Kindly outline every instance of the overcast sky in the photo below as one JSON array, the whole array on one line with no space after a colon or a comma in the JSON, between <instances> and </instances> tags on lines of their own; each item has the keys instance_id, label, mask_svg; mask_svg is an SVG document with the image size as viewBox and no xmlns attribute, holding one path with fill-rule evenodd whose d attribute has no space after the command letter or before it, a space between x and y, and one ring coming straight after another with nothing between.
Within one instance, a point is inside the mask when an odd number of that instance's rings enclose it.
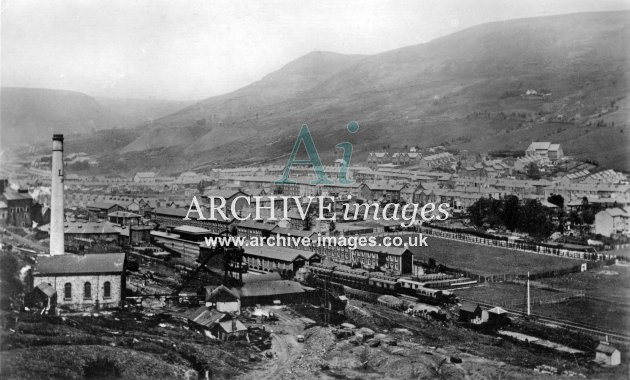
<instances>
[{"instance_id":1,"label":"overcast sky","mask_svg":"<svg viewBox=\"0 0 630 380\"><path fill-rule=\"evenodd\" d=\"M257 80L294 59L314 50L344 53L372 54L419 43L475 25L491 21L556 14L630 8L629 0L481 0L337 1L264 1L260 0L240 1L110 0L56 1L2 0L1 63L2 85L76 90L95 96L192 100L225 93Z\"/></svg>"}]
</instances>

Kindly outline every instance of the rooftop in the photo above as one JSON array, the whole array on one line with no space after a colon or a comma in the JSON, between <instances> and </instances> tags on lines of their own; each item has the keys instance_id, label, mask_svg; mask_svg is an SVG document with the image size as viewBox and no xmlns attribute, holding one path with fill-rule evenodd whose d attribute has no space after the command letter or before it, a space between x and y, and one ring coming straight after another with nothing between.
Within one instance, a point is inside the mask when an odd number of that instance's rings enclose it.
<instances>
[{"instance_id":1,"label":"rooftop","mask_svg":"<svg viewBox=\"0 0 630 380\"><path fill-rule=\"evenodd\" d=\"M303 293L304 291L300 283L286 280L281 280L279 281L272 281L249 283L244 284L239 290L242 297L256 297L298 293Z\"/></svg>"},{"instance_id":2,"label":"rooftop","mask_svg":"<svg viewBox=\"0 0 630 380\"><path fill-rule=\"evenodd\" d=\"M135 213L124 211L116 211L109 213L108 216L113 217L136 218L140 218L142 216L140 215Z\"/></svg>"},{"instance_id":3,"label":"rooftop","mask_svg":"<svg viewBox=\"0 0 630 380\"><path fill-rule=\"evenodd\" d=\"M124 269L125 253L105 253L101 254L95 254L79 255L69 254L54 256L37 256L35 267L33 274L36 276L41 276L59 274L72 275L76 275L100 273L123 273Z\"/></svg>"},{"instance_id":4,"label":"rooftop","mask_svg":"<svg viewBox=\"0 0 630 380\"><path fill-rule=\"evenodd\" d=\"M267 246L255 247L249 246L245 248L245 255L261 257L289 262L292 262L300 258L308 260L317 253L300 249L284 247L271 247Z\"/></svg>"},{"instance_id":5,"label":"rooftop","mask_svg":"<svg viewBox=\"0 0 630 380\"><path fill-rule=\"evenodd\" d=\"M182 226L177 227L173 230L176 232L181 233L181 232L191 234L209 234L212 232L208 230L200 227L186 225L182 225Z\"/></svg>"}]
</instances>

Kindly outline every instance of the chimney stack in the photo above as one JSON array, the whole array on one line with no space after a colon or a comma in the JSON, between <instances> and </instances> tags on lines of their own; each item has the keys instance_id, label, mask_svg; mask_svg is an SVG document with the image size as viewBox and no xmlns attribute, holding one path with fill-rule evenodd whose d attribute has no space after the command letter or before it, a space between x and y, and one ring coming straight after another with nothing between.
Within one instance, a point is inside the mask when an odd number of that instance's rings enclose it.
<instances>
[{"instance_id":1,"label":"chimney stack","mask_svg":"<svg viewBox=\"0 0 630 380\"><path fill-rule=\"evenodd\" d=\"M50 233L50 255L64 255L64 192L63 143L64 138L62 134L54 134L52 146L52 167L51 190L51 210Z\"/></svg>"}]
</instances>

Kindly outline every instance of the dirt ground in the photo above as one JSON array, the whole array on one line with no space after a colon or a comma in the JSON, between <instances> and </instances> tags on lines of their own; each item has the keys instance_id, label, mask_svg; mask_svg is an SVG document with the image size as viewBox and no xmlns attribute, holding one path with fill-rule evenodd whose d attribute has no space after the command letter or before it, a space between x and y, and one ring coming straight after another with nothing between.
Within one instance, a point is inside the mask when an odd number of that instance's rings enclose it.
<instances>
[{"instance_id":1,"label":"dirt ground","mask_svg":"<svg viewBox=\"0 0 630 380\"><path fill-rule=\"evenodd\" d=\"M189 329L186 322L167 314L143 313L124 313L84 316L44 317L34 314L7 313L0 316L2 327L0 331L0 355L2 359L0 379L78 379L94 377L102 378L149 379L196 379L198 373L204 373L207 369L214 378L230 378L249 369L250 355L254 352L246 342L220 342L209 339Z\"/></svg>"},{"instance_id":2,"label":"dirt ground","mask_svg":"<svg viewBox=\"0 0 630 380\"><path fill-rule=\"evenodd\" d=\"M308 328L288 312L278 312L279 322L267 327L273 330L272 347L273 358L265 358L250 371L242 374L239 379L431 379L437 378L460 379L529 379L582 377L603 379L626 378L622 375L627 368L608 370L582 363L546 352L541 352L506 341L497 342L491 337L457 326L407 317L387 311L379 306L352 301L347 311L350 322L357 324L353 336L339 339L334 334L339 331L339 326L316 325ZM297 343L296 335L304 335L304 343ZM368 332L358 339L363 330ZM367 331L359 326L371 327Z\"/></svg>"}]
</instances>

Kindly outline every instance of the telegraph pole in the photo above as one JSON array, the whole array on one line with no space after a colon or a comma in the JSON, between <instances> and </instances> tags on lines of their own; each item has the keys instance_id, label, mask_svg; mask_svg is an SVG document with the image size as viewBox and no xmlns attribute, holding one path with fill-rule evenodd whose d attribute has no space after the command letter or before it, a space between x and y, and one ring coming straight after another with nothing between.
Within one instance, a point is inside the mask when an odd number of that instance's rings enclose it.
<instances>
[{"instance_id":1,"label":"telegraph pole","mask_svg":"<svg viewBox=\"0 0 630 380\"><path fill-rule=\"evenodd\" d=\"M529 271L527 274L527 314L529 317L531 313L530 298L530 286Z\"/></svg>"}]
</instances>

